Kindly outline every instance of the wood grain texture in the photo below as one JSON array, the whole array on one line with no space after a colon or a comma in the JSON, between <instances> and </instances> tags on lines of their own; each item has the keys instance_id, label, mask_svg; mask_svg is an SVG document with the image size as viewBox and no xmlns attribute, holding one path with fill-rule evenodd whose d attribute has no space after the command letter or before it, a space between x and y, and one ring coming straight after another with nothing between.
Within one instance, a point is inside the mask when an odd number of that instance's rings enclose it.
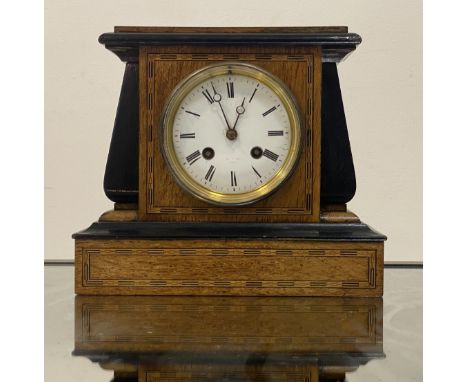
<instances>
[{"instance_id":1,"label":"wood grain texture","mask_svg":"<svg viewBox=\"0 0 468 382\"><path fill-rule=\"evenodd\" d=\"M324 223L329 223L331 224L336 223L340 224L345 223L356 223L354 224L360 223L360 219L357 215L350 211L322 211L320 217L320 221Z\"/></svg>"},{"instance_id":2,"label":"wood grain texture","mask_svg":"<svg viewBox=\"0 0 468 382\"><path fill-rule=\"evenodd\" d=\"M142 296L76 296L75 301L75 342L74 355L86 356L95 361L97 355L102 368L115 371L116 376L139 377L139 381L218 381L222 380L249 381L293 381L316 382L320 380L344 375L372 359L383 357L382 331L383 327L382 298L234 297L220 297L168 296L162 297Z\"/></svg>"},{"instance_id":3,"label":"wood grain texture","mask_svg":"<svg viewBox=\"0 0 468 382\"><path fill-rule=\"evenodd\" d=\"M164 221L262 222L317 222L319 218L320 188L320 81L321 66L320 49L315 47L256 48L248 47L174 47L140 48L140 173L139 218L143 220ZM200 201L180 188L170 173L160 151L160 120L164 104L177 83L194 71L218 61L238 61L247 62L261 67L278 77L286 83L298 102L305 125L305 140L299 162L290 179L276 192L265 199L250 206L236 207L220 207Z\"/></svg>"},{"instance_id":4,"label":"wood grain texture","mask_svg":"<svg viewBox=\"0 0 468 382\"><path fill-rule=\"evenodd\" d=\"M266 381L279 382L318 382L318 378L311 379L312 370L316 371L312 374L318 375L318 365L296 364L292 363L288 364L246 364L206 364L188 363L186 364L168 364L140 365L138 382L194 382L207 381L211 382L220 381L243 381L262 382Z\"/></svg>"},{"instance_id":5,"label":"wood grain texture","mask_svg":"<svg viewBox=\"0 0 468 382\"><path fill-rule=\"evenodd\" d=\"M374 297L383 295L383 243L359 242L325 242L293 240L95 240L75 240L75 290L77 294L150 295L256 295L285 296L353 296Z\"/></svg>"},{"instance_id":6,"label":"wood grain texture","mask_svg":"<svg viewBox=\"0 0 468 382\"><path fill-rule=\"evenodd\" d=\"M235 352L239 354L264 353L301 354L342 352L359 353L382 353L382 298L332 298L288 297L197 297L167 296L163 297L93 296L77 296L75 302L75 351L82 354L94 352L130 352L148 353L161 352L174 354L181 353L206 353L211 355Z\"/></svg>"},{"instance_id":7,"label":"wood grain texture","mask_svg":"<svg viewBox=\"0 0 468 382\"><path fill-rule=\"evenodd\" d=\"M109 222L124 222L137 221L138 219L138 211L135 209L132 210L128 209L129 210L125 209L118 210L120 209L116 209L114 210L110 210L105 212L99 217L99 221L102 222L106 221Z\"/></svg>"}]
</instances>

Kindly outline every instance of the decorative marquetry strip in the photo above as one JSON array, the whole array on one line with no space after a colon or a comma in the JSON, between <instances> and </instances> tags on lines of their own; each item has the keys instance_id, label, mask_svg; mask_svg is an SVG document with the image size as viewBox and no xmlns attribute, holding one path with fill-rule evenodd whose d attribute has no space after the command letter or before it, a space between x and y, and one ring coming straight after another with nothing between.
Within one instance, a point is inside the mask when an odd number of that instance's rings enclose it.
<instances>
[{"instance_id":1,"label":"decorative marquetry strip","mask_svg":"<svg viewBox=\"0 0 468 382\"><path fill-rule=\"evenodd\" d=\"M135 285L135 281L125 280L119 280L118 283L119 286L131 286Z\"/></svg>"},{"instance_id":2,"label":"decorative marquetry strip","mask_svg":"<svg viewBox=\"0 0 468 382\"><path fill-rule=\"evenodd\" d=\"M149 61L148 64L148 78L153 78L154 72L154 63L153 61Z\"/></svg>"},{"instance_id":3,"label":"decorative marquetry strip","mask_svg":"<svg viewBox=\"0 0 468 382\"><path fill-rule=\"evenodd\" d=\"M290 214L294 214L303 213L306 211L303 209L299 209L295 208L293 209L287 209L287 213Z\"/></svg>"},{"instance_id":4,"label":"decorative marquetry strip","mask_svg":"<svg viewBox=\"0 0 468 382\"><path fill-rule=\"evenodd\" d=\"M311 146L312 144L312 134L310 129L307 129L306 134L306 144L307 146ZM307 162L309 165L311 168L311 162ZM309 178L310 180L310 175Z\"/></svg>"},{"instance_id":5,"label":"decorative marquetry strip","mask_svg":"<svg viewBox=\"0 0 468 382\"><path fill-rule=\"evenodd\" d=\"M239 55L231 54L225 54L224 56L223 54L223 59L228 60L239 60L240 58L240 56Z\"/></svg>"},{"instance_id":6,"label":"decorative marquetry strip","mask_svg":"<svg viewBox=\"0 0 468 382\"><path fill-rule=\"evenodd\" d=\"M208 60L208 55L206 54L192 54L191 57L192 60Z\"/></svg>"},{"instance_id":7,"label":"decorative marquetry strip","mask_svg":"<svg viewBox=\"0 0 468 382\"><path fill-rule=\"evenodd\" d=\"M120 254L131 254L132 252L132 250L130 249L117 249L116 248L115 253Z\"/></svg>"},{"instance_id":8,"label":"decorative marquetry strip","mask_svg":"<svg viewBox=\"0 0 468 382\"><path fill-rule=\"evenodd\" d=\"M340 253L341 255L346 256L353 256L357 255L357 251L353 250L341 250Z\"/></svg>"},{"instance_id":9,"label":"decorative marquetry strip","mask_svg":"<svg viewBox=\"0 0 468 382\"><path fill-rule=\"evenodd\" d=\"M153 95L152 93L148 93L147 99L148 103L147 108L148 110L152 110L153 100Z\"/></svg>"},{"instance_id":10,"label":"decorative marquetry strip","mask_svg":"<svg viewBox=\"0 0 468 382\"><path fill-rule=\"evenodd\" d=\"M298 290L306 291L320 288L343 289L368 289L376 287L377 249L371 248L345 249L329 247L325 249L309 249L305 243L306 248L260 248L252 246L252 248L173 248L169 247L159 248L144 247L136 248L123 247L115 248L83 248L79 254L81 258L81 275L80 282L83 287L149 288L166 293L176 287L181 292L187 290L214 288L221 290L256 289L285 291L289 289L296 294ZM285 277L272 277L267 273L252 273L247 279L237 278L236 268L241 264L247 267L254 264L265 262L267 268L272 261L277 261L285 266L301 267L305 271L297 276L292 273ZM315 264L322 264L328 261L339 272L325 276L315 270ZM110 258L117 267L128 267L134 276L122 276L107 265ZM340 277L339 266L348 267L355 264L356 270ZM195 269L199 259L205 263L203 270ZM215 271L204 271L208 269L220 270L219 274ZM222 273L220 268L225 266L227 267ZM176 261L175 257L181 257L181 261ZM186 260L187 267L182 266ZM264 257L276 258L270 260ZM142 263L148 263L146 268ZM174 268L173 264L179 264Z\"/></svg>"},{"instance_id":11,"label":"decorative marquetry strip","mask_svg":"<svg viewBox=\"0 0 468 382\"><path fill-rule=\"evenodd\" d=\"M210 340L212 340L212 342L217 343L227 343L228 339L227 337L214 337Z\"/></svg>"},{"instance_id":12,"label":"decorative marquetry strip","mask_svg":"<svg viewBox=\"0 0 468 382\"><path fill-rule=\"evenodd\" d=\"M223 211L223 213L228 214L238 214L242 212L240 209L228 208L224 208Z\"/></svg>"},{"instance_id":13,"label":"decorative marquetry strip","mask_svg":"<svg viewBox=\"0 0 468 382\"><path fill-rule=\"evenodd\" d=\"M369 283L371 286L375 286L375 268L372 268L373 265L371 263L371 266L369 268Z\"/></svg>"},{"instance_id":14,"label":"decorative marquetry strip","mask_svg":"<svg viewBox=\"0 0 468 382\"><path fill-rule=\"evenodd\" d=\"M192 208L192 213L197 214L204 214L208 213L208 208Z\"/></svg>"},{"instance_id":15,"label":"decorative marquetry strip","mask_svg":"<svg viewBox=\"0 0 468 382\"><path fill-rule=\"evenodd\" d=\"M369 282L353 282L347 283L331 281L273 281L269 280L255 281L232 280L228 281L198 280L168 280L164 282L156 280L92 280L84 278L84 286L98 285L111 287L118 286L159 287L157 288L174 287L210 287L233 288L322 288L339 288L343 287L350 288L369 288Z\"/></svg>"},{"instance_id":16,"label":"decorative marquetry strip","mask_svg":"<svg viewBox=\"0 0 468 382\"><path fill-rule=\"evenodd\" d=\"M218 312L227 312L231 310L231 306L227 305L223 305L219 306L217 305L213 307L213 311Z\"/></svg>"},{"instance_id":17,"label":"decorative marquetry strip","mask_svg":"<svg viewBox=\"0 0 468 382\"><path fill-rule=\"evenodd\" d=\"M275 250L276 254L281 255L292 255L293 253L293 251L291 250L283 250L279 249L281 250Z\"/></svg>"},{"instance_id":18,"label":"decorative marquetry strip","mask_svg":"<svg viewBox=\"0 0 468 382\"><path fill-rule=\"evenodd\" d=\"M354 288L359 287L359 282L342 282L342 287L349 288Z\"/></svg>"},{"instance_id":19,"label":"decorative marquetry strip","mask_svg":"<svg viewBox=\"0 0 468 382\"><path fill-rule=\"evenodd\" d=\"M312 139L310 128L312 123L313 77L314 60L311 56L279 54L256 54L252 53L240 54L194 54L159 54L149 53L147 57L148 61L147 70L147 91L146 95L147 107L147 136L146 141L148 152L146 159L147 185L146 197L147 213L156 214L188 214L249 215L309 215L312 211L312 155L309 149L306 153L306 161L307 172L305 183L305 188L307 195L301 208L287 208L283 207L263 208L246 207L242 209L222 208L223 207L203 208L165 207L157 205L156 191L154 182L153 163L156 159L153 154L155 135L155 128L153 122L156 118L153 108L155 85L158 81L154 63L159 60L195 60L218 61L225 60L266 61L307 61L307 79L308 85L306 89L307 105L307 117L308 123L306 140L306 146L310 148Z\"/></svg>"},{"instance_id":20,"label":"decorative marquetry strip","mask_svg":"<svg viewBox=\"0 0 468 382\"><path fill-rule=\"evenodd\" d=\"M148 249L146 250L148 254L159 255L164 254L165 250L163 249Z\"/></svg>"},{"instance_id":21,"label":"decorative marquetry strip","mask_svg":"<svg viewBox=\"0 0 468 382\"><path fill-rule=\"evenodd\" d=\"M278 287L294 287L295 283L294 281L278 281L277 284Z\"/></svg>"},{"instance_id":22,"label":"decorative marquetry strip","mask_svg":"<svg viewBox=\"0 0 468 382\"><path fill-rule=\"evenodd\" d=\"M180 254L184 254L188 255L187 254L191 255L196 254L196 249L180 249L179 252Z\"/></svg>"},{"instance_id":23,"label":"decorative marquetry strip","mask_svg":"<svg viewBox=\"0 0 468 382\"><path fill-rule=\"evenodd\" d=\"M270 208L257 208L255 211L256 214L272 214L273 210Z\"/></svg>"},{"instance_id":24,"label":"decorative marquetry strip","mask_svg":"<svg viewBox=\"0 0 468 382\"><path fill-rule=\"evenodd\" d=\"M194 280L190 281L183 281L179 284L182 286L199 286L200 283L197 281L193 281Z\"/></svg>"},{"instance_id":25,"label":"decorative marquetry strip","mask_svg":"<svg viewBox=\"0 0 468 382\"><path fill-rule=\"evenodd\" d=\"M150 124L148 124L148 133L147 131L148 142L151 143L153 142L153 126L150 122ZM151 162L151 167L152 165L152 161L149 161L149 165Z\"/></svg>"},{"instance_id":26,"label":"decorative marquetry strip","mask_svg":"<svg viewBox=\"0 0 468 382\"><path fill-rule=\"evenodd\" d=\"M239 370L232 370L226 371L225 367L221 370L216 370L204 371L196 370L178 371L174 373L150 370L146 371L142 380L145 382L159 382L163 381L170 382L178 382L187 381L194 382L226 380L233 381L240 381L251 380L251 376L255 376L255 380L262 381L272 380L280 382L282 381L295 382L310 382L309 372L307 371L269 370L261 371L253 368L250 373L243 367Z\"/></svg>"},{"instance_id":27,"label":"decorative marquetry strip","mask_svg":"<svg viewBox=\"0 0 468 382\"><path fill-rule=\"evenodd\" d=\"M152 203L153 201L153 190L152 188L148 188L147 197L149 203Z\"/></svg>"},{"instance_id":28,"label":"decorative marquetry strip","mask_svg":"<svg viewBox=\"0 0 468 382\"><path fill-rule=\"evenodd\" d=\"M121 304L117 305L109 304L85 304L82 311L86 312L86 317L89 317L89 312L94 311L143 311L166 312L181 312L189 310L200 312L214 312L218 311L229 312L258 312L281 313L287 312L300 313L312 313L316 312L333 313L347 312L362 313L368 313L370 322L375 322L375 305L353 305L351 301L349 305L328 305L286 304L282 303L267 305L244 304L236 305L232 305L227 303L223 305L211 304L204 304L202 303L190 305L182 304L150 304L146 305L134 304Z\"/></svg>"},{"instance_id":29,"label":"decorative marquetry strip","mask_svg":"<svg viewBox=\"0 0 468 382\"><path fill-rule=\"evenodd\" d=\"M203 343L207 344L212 343L247 344L306 344L310 343L319 344L317 343L328 344L347 343L351 344L366 343L372 343L375 337L375 332L369 332L370 336L360 337L281 337L240 337L188 336L173 335L161 336L149 336L145 335L137 336L94 336L87 334L87 340L98 341L131 342L171 343ZM82 326L86 329L89 328L89 324Z\"/></svg>"},{"instance_id":30,"label":"decorative marquetry strip","mask_svg":"<svg viewBox=\"0 0 468 382\"><path fill-rule=\"evenodd\" d=\"M308 250L308 254L311 255L320 256L325 255L326 252L323 250Z\"/></svg>"},{"instance_id":31,"label":"decorative marquetry strip","mask_svg":"<svg viewBox=\"0 0 468 382\"><path fill-rule=\"evenodd\" d=\"M357 338L355 337L347 337L343 338L340 338L340 342L343 343L355 343L357 342Z\"/></svg>"},{"instance_id":32,"label":"decorative marquetry strip","mask_svg":"<svg viewBox=\"0 0 468 382\"><path fill-rule=\"evenodd\" d=\"M287 58L289 60L304 60L305 57L302 55L288 55Z\"/></svg>"},{"instance_id":33,"label":"decorative marquetry strip","mask_svg":"<svg viewBox=\"0 0 468 382\"><path fill-rule=\"evenodd\" d=\"M257 287L255 288L261 287L263 286L263 282L261 281L248 281L244 283L246 287Z\"/></svg>"},{"instance_id":34,"label":"decorative marquetry strip","mask_svg":"<svg viewBox=\"0 0 468 382\"><path fill-rule=\"evenodd\" d=\"M213 284L213 286L222 287L229 287L231 286L231 282L229 281L214 281Z\"/></svg>"},{"instance_id":35,"label":"decorative marquetry strip","mask_svg":"<svg viewBox=\"0 0 468 382\"><path fill-rule=\"evenodd\" d=\"M177 211L177 209L175 208L160 208L160 213L176 213Z\"/></svg>"},{"instance_id":36,"label":"decorative marquetry strip","mask_svg":"<svg viewBox=\"0 0 468 382\"><path fill-rule=\"evenodd\" d=\"M262 252L260 250L256 249L244 249L243 252L244 254L249 255L258 255Z\"/></svg>"},{"instance_id":37,"label":"decorative marquetry strip","mask_svg":"<svg viewBox=\"0 0 468 382\"><path fill-rule=\"evenodd\" d=\"M271 55L257 54L259 55L255 55L255 59L260 60L272 60L273 56Z\"/></svg>"},{"instance_id":38,"label":"decorative marquetry strip","mask_svg":"<svg viewBox=\"0 0 468 382\"><path fill-rule=\"evenodd\" d=\"M369 258L371 269L375 269L375 250L364 249L351 251L347 250L325 249L327 250L302 248L296 249L270 249L248 248L105 248L95 249L87 248L83 250L85 255L114 254L139 255L168 255L172 256L183 255L215 255L224 254L232 256L252 255L265 256L270 256L274 255L281 256L333 256L337 257L344 256L352 256Z\"/></svg>"},{"instance_id":39,"label":"decorative marquetry strip","mask_svg":"<svg viewBox=\"0 0 468 382\"><path fill-rule=\"evenodd\" d=\"M322 281L312 281L309 283L310 287L326 287L327 285L327 283Z\"/></svg>"},{"instance_id":40,"label":"decorative marquetry strip","mask_svg":"<svg viewBox=\"0 0 468 382\"><path fill-rule=\"evenodd\" d=\"M252 214L262 215L277 214L306 214L310 213L310 208L306 203L305 208L290 209L288 208L253 208L245 207L244 209L222 208L212 207L214 208L190 208L176 207L172 208L162 207L157 207L151 210L152 213L165 214L213 214ZM148 181L148 185L153 180L151 172L151 177ZM309 192L307 195L311 195Z\"/></svg>"},{"instance_id":41,"label":"decorative marquetry strip","mask_svg":"<svg viewBox=\"0 0 468 382\"><path fill-rule=\"evenodd\" d=\"M229 251L226 249L212 249L211 252L213 255L225 255L229 254Z\"/></svg>"},{"instance_id":42,"label":"decorative marquetry strip","mask_svg":"<svg viewBox=\"0 0 468 382\"><path fill-rule=\"evenodd\" d=\"M150 311L154 311L161 312L167 311L169 306L167 305L150 305L149 308Z\"/></svg>"},{"instance_id":43,"label":"decorative marquetry strip","mask_svg":"<svg viewBox=\"0 0 468 382\"><path fill-rule=\"evenodd\" d=\"M161 54L160 56L159 54L159 59L164 60L173 60L178 59L178 56L174 54Z\"/></svg>"}]
</instances>

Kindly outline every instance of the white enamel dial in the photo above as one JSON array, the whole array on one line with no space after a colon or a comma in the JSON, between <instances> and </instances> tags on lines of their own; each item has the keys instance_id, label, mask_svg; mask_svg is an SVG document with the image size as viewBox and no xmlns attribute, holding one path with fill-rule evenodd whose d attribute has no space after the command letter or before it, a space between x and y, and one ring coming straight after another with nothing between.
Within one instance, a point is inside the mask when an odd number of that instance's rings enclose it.
<instances>
[{"instance_id":1,"label":"white enamel dial","mask_svg":"<svg viewBox=\"0 0 468 382\"><path fill-rule=\"evenodd\" d=\"M293 102L286 98L284 92L279 92L277 83L267 82L250 72L252 66L246 66L248 72L232 70L235 65L244 69L242 64L233 64L227 72L202 77L188 88L173 107L172 112L171 125L166 127L167 131L165 135L179 171L189 180L195 193L203 189L207 200L227 204L242 204L254 201L268 192L272 191L272 181L285 178L284 167L287 162L291 162L292 151L297 155L297 138L300 133L297 120L291 117L291 106ZM178 179L185 187L187 182L182 179Z\"/></svg>"}]
</instances>

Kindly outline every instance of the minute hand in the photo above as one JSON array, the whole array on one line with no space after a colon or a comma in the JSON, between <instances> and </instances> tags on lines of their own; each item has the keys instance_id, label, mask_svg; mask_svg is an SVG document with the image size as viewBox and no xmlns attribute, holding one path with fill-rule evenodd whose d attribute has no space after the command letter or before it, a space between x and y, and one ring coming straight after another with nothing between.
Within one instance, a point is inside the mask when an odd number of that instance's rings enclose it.
<instances>
[{"instance_id":1,"label":"minute hand","mask_svg":"<svg viewBox=\"0 0 468 382\"><path fill-rule=\"evenodd\" d=\"M222 106L221 102L222 96L221 98L221 94L217 93L217 92L213 84L214 83L211 83L213 90L214 93L213 100L219 104L217 105L219 105L225 120L228 130L230 130L231 129L225 113Z\"/></svg>"}]
</instances>

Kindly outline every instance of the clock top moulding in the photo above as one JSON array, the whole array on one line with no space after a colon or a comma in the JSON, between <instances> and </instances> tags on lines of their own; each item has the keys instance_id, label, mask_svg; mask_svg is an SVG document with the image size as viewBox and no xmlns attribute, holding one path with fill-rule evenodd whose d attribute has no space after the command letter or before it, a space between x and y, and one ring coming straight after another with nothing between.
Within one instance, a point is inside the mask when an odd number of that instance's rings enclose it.
<instances>
[{"instance_id":1,"label":"clock top moulding","mask_svg":"<svg viewBox=\"0 0 468 382\"><path fill-rule=\"evenodd\" d=\"M99 38L99 42L125 62L137 62L139 46L195 45L224 45L243 46L257 44L265 46L320 46L322 50L322 62L340 62L362 42L361 37L355 33L348 33L348 27L344 26L318 27L155 27L133 26L116 26L113 33L104 33Z\"/></svg>"},{"instance_id":2,"label":"clock top moulding","mask_svg":"<svg viewBox=\"0 0 468 382\"><path fill-rule=\"evenodd\" d=\"M342 61L361 41L360 36L354 33L348 33L348 27L208 27L204 28L190 27L130 27L116 26L113 33L104 33L98 40L127 64L104 178L104 189L108 197L116 203L115 210L103 215L102 220L131 220L139 219L135 211L142 180L138 173L138 132L139 118L138 101L139 91L138 74L139 52L141 47L157 49L163 51L175 46L181 51L205 47L209 50L217 51L221 48L259 46L267 52L276 47L285 47L293 49L320 47L321 69L324 80L322 87L322 108L321 119L328 125L322 126L322 137L314 131L321 140L321 158L313 160L314 167L320 165L322 170L320 175L320 166L314 173L314 189L313 202L315 209L313 221L317 222L320 208L322 220L329 221L359 221L355 215L347 212L345 203L353 197L355 190L355 180L354 169L336 68L336 63ZM301 222L292 216L289 220L287 216L282 220ZM167 220L163 217L155 220ZM243 221L237 218L231 221Z\"/></svg>"}]
</instances>

